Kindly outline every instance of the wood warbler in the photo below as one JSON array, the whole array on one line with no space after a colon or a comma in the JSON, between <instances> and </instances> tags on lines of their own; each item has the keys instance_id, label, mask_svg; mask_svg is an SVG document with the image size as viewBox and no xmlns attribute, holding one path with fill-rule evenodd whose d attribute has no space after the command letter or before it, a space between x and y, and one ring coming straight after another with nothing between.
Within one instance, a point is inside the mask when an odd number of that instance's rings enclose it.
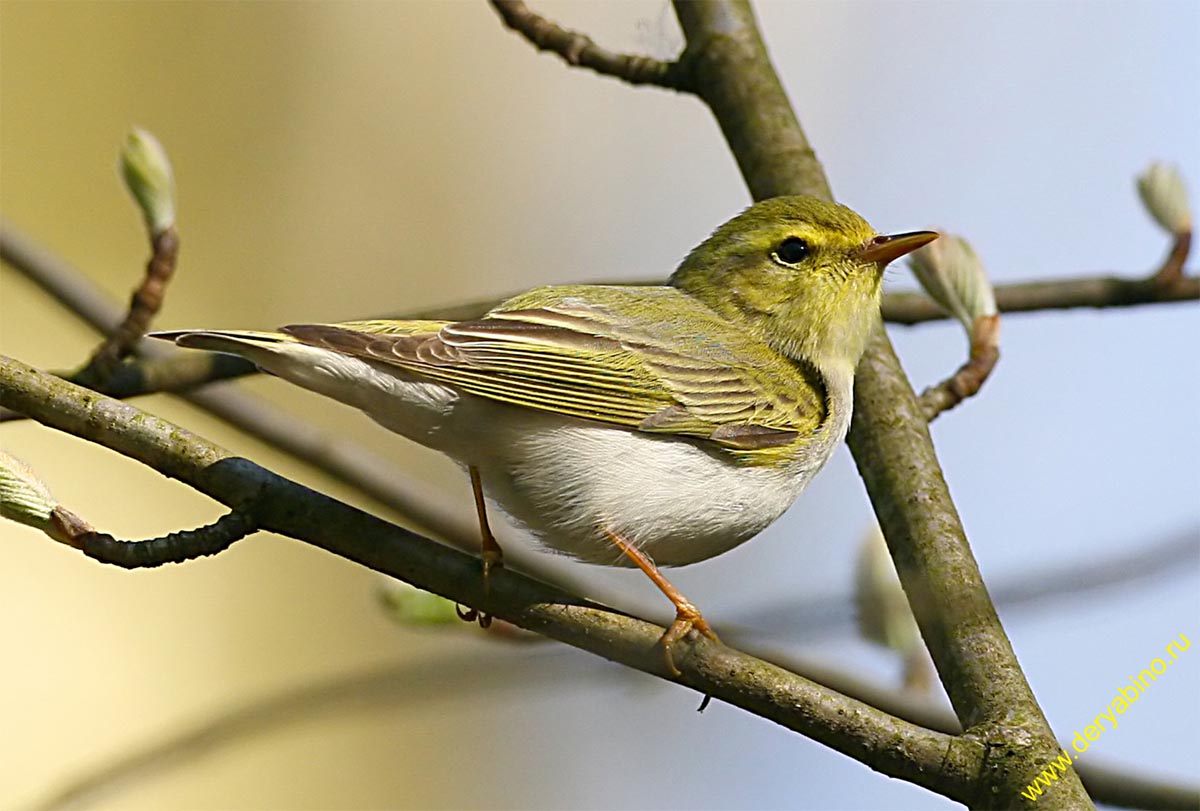
<instances>
[{"instance_id":1,"label":"wood warbler","mask_svg":"<svg viewBox=\"0 0 1200 811\"><path fill-rule=\"evenodd\" d=\"M879 315L882 271L887 263L937 238L929 231L880 236L850 208L805 197L779 197L758 203L723 225L687 256L665 286L549 286L513 297L478 319L460 322L383 320L288 326L277 332L186 330L155 334L184 346L237 354L295 384L361 409L386 428L450 456L468 468L481 527L484 573L501 561L501 550L488 528L484 494L548 547L591 563L640 566L676 606L676 619L661 641L672 672L671 645L692 628L716 639L702 615L655 567L692 564L724 552L756 535L782 514L843 439L850 423L854 370Z\"/></svg>"}]
</instances>

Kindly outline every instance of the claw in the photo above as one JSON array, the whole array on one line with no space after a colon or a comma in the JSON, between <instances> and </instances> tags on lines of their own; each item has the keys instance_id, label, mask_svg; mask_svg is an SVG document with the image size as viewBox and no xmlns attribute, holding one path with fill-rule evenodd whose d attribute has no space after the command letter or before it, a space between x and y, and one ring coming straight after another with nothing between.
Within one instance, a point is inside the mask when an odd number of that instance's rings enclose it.
<instances>
[{"instance_id":1,"label":"claw","mask_svg":"<svg viewBox=\"0 0 1200 811\"><path fill-rule=\"evenodd\" d=\"M676 604L677 612L675 620L660 639L666 666L671 675L676 678L680 677L682 673L674 663L673 652L673 645L693 630L719 644L720 640L699 611L693 604L685 600Z\"/></svg>"},{"instance_id":2,"label":"claw","mask_svg":"<svg viewBox=\"0 0 1200 811\"><path fill-rule=\"evenodd\" d=\"M460 620L470 623L478 622L480 628L487 629L492 623L493 617L490 615L473 608L467 607L465 608L456 603L455 606L455 611Z\"/></svg>"}]
</instances>

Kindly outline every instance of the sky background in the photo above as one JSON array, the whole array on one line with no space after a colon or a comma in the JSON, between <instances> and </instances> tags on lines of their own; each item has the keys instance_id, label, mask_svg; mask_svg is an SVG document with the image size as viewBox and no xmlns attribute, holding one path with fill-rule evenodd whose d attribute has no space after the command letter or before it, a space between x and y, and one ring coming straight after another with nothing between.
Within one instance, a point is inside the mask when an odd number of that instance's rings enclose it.
<instances>
[{"instance_id":1,"label":"sky background","mask_svg":"<svg viewBox=\"0 0 1200 811\"><path fill-rule=\"evenodd\" d=\"M712 118L696 99L572 71L507 32L483 3L47 4L9 1L0 6L0 206L3 214L123 301L142 271L145 236L114 172L117 149L130 123L155 131L170 152L178 175L182 259L157 327L246 327L345 319L502 294L545 283L665 278L686 251L750 201ZM566 649L499 645L466 630L398 629L377 608L378 575L286 539L261 534L214 559L140 573L109 570L20 527L0 526L0 623L1 807L30 803L108 760L284 690L381 668L386 686L205 748L92 800L94 808L612 807L941 808L952 804L719 702L699 716L696 695ZM1153 158L1177 162L1194 190L1200 185L1200 7L1198 3L864 2L767 2L756 5L774 63L839 197L885 232L938 226L969 237L995 281L1151 272L1168 244L1140 207L1132 180ZM1054 731L1066 742L1179 634L1200 639L1200 376L1194 352L1200 309L1181 304L1136 309L1019 315L1004 319L1001 364L980 396L936 421L933 439L986 580L1006 583L1190 535L1198 551L1168 578L1001 615ZM786 516L747 546L671 575L720 631L771 610L770 634L757 640L881 682L896 682L898 666L888 654L786 606L826 597L848 617L854 558L871 510L849 454L842 449ZM210 521L221 511L201 496L104 450L33 425L1 426L0 443L38 469L64 504L117 536L148 537ZM1192 649L1084 757L1197 781L1200 772L1200 649ZM69 368L87 356L93 337L6 267L0 274L0 351L48 368ZM387 455L470 511L466 481L450 463L388 434L356 413L269 379L237 384ZM539 3L534 7L614 48L673 56L682 39L665 2ZM157 396L138 403L291 477L385 515L386 511L182 404ZM965 356L961 328L947 323L891 329L900 357L918 389L947 375ZM585 570L624 606L666 617L665 605L637 573ZM913 286L900 267L888 274L893 290Z\"/></svg>"}]
</instances>

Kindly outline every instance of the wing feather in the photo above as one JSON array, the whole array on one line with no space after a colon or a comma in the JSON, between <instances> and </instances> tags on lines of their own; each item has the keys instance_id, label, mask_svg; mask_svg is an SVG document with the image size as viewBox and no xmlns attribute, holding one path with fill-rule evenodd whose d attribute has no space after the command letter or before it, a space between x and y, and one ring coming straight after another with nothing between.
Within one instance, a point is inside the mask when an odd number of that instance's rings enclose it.
<instances>
[{"instance_id":1,"label":"wing feather","mask_svg":"<svg viewBox=\"0 0 1200 811\"><path fill-rule=\"evenodd\" d=\"M541 288L507 303L480 319L462 322L356 322L338 325L293 325L281 331L302 342L394 367L503 403L619 425L646 432L676 434L714 443L741 458L791 445L800 436L818 429L827 416L824 385L817 373L755 343L694 300L670 288L563 288ZM674 296L671 321L663 322L660 308L645 307L646 297Z\"/></svg>"}]
</instances>

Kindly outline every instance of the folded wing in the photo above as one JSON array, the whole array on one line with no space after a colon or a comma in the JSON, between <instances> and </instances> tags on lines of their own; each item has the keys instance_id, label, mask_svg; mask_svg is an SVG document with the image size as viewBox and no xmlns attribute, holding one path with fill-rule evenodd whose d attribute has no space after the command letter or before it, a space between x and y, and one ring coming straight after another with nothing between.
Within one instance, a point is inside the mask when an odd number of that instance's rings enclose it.
<instances>
[{"instance_id":1,"label":"folded wing","mask_svg":"<svg viewBox=\"0 0 1200 811\"><path fill-rule=\"evenodd\" d=\"M814 370L798 365L731 328L714 313L673 288L541 288L505 303L482 319L455 323L370 321L331 325L293 325L281 330L301 342L398 368L499 402L655 433L683 435L714 443L752 461L760 452L783 449L819 427L828 413L823 384Z\"/></svg>"}]
</instances>

